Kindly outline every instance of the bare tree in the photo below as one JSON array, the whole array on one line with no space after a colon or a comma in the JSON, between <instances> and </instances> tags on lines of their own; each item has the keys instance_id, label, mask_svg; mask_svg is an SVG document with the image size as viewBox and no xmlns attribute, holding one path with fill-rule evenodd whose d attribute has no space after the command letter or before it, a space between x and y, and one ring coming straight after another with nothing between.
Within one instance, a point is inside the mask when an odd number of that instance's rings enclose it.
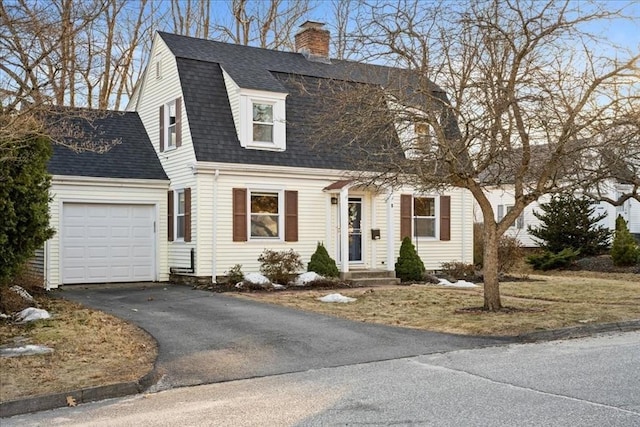
<instances>
[{"instance_id":1,"label":"bare tree","mask_svg":"<svg viewBox=\"0 0 640 427\"><path fill-rule=\"evenodd\" d=\"M480 207L484 221L484 308L493 311L501 309L498 273L498 240L528 204L545 194L588 190L593 197L598 197L598 189L613 178L629 183L628 194L610 202L619 203L629 197L638 198L638 168L640 164L640 141L639 53L626 51L587 31L588 24L622 19L624 10L607 10L612 4L524 0L498 0L431 3L409 0L401 0L394 4L369 3L357 22L365 57L406 69L407 73L380 69L376 85L342 85L338 91L323 90L328 105L320 120L333 126L317 126L317 140L325 144L339 140L341 151L364 146L354 163L357 170L374 171L356 175L359 180L380 185L410 184L421 190L460 188L470 191ZM486 192L487 186L514 186L515 206L498 222ZM371 145L371 135L387 140L386 144Z\"/></svg>"},{"instance_id":2,"label":"bare tree","mask_svg":"<svg viewBox=\"0 0 640 427\"><path fill-rule=\"evenodd\" d=\"M245 45L250 45L277 50L293 50L295 44L293 40L297 27L305 21L308 14L314 7L309 0L290 1L284 0L230 0L230 12L231 20L226 21L220 17L214 25L212 34L214 38L224 41Z\"/></svg>"}]
</instances>

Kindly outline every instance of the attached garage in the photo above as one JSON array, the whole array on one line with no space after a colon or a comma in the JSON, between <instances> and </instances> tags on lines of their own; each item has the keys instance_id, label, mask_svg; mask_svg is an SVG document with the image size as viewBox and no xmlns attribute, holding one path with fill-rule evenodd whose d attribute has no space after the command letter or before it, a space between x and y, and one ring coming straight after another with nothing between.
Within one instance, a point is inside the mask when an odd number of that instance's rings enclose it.
<instances>
[{"instance_id":1,"label":"attached garage","mask_svg":"<svg viewBox=\"0 0 640 427\"><path fill-rule=\"evenodd\" d=\"M155 280L155 206L149 205L80 203L64 203L62 207L61 248L62 284L119 282L150 281Z\"/></svg>"},{"instance_id":2,"label":"attached garage","mask_svg":"<svg viewBox=\"0 0 640 427\"><path fill-rule=\"evenodd\" d=\"M47 168L52 176L51 188L50 221L56 233L45 245L42 258L45 286L49 289L63 285L150 281L166 281L169 277L167 253L167 208L166 197L169 181L137 113L129 112L101 112L95 117L69 117L73 129L80 129L90 145L107 144L106 149L74 150L75 140L69 140L69 146L55 145Z\"/></svg>"}]
</instances>

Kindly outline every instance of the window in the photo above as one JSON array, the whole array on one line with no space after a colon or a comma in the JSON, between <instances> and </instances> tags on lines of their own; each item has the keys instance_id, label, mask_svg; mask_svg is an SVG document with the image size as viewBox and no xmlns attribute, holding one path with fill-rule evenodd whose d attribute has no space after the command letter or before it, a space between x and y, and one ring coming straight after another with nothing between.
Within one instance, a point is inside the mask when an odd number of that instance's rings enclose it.
<instances>
[{"instance_id":1,"label":"window","mask_svg":"<svg viewBox=\"0 0 640 427\"><path fill-rule=\"evenodd\" d=\"M513 209L514 205L498 205L497 214L497 221L500 222L504 217L507 214ZM515 224L510 224L511 227L515 226L518 229L524 229L524 212L522 212L516 220ZM505 212L506 209L506 214Z\"/></svg>"},{"instance_id":2,"label":"window","mask_svg":"<svg viewBox=\"0 0 640 427\"><path fill-rule=\"evenodd\" d=\"M166 104L165 110L166 114L165 123L167 124L166 129L166 134L167 148L176 147L176 104L175 100Z\"/></svg>"},{"instance_id":3,"label":"window","mask_svg":"<svg viewBox=\"0 0 640 427\"><path fill-rule=\"evenodd\" d=\"M241 146L248 149L257 149L273 151L284 151L286 147L286 125L285 102L286 94L254 92L246 93L241 91L238 112L233 114Z\"/></svg>"},{"instance_id":4,"label":"window","mask_svg":"<svg viewBox=\"0 0 640 427\"><path fill-rule=\"evenodd\" d=\"M156 79L160 79L162 76L161 59L160 55L156 55L155 66L155 75Z\"/></svg>"},{"instance_id":5,"label":"window","mask_svg":"<svg viewBox=\"0 0 640 427\"><path fill-rule=\"evenodd\" d=\"M185 204L185 194L184 190L180 190L176 192L176 205L175 210L176 214L175 218L176 224L175 222L176 238L178 240L183 240L185 236L185 211L186 213Z\"/></svg>"},{"instance_id":6,"label":"window","mask_svg":"<svg viewBox=\"0 0 640 427\"><path fill-rule=\"evenodd\" d=\"M279 193L275 192L250 192L250 237L259 239L266 238L280 238L280 209L279 204L280 200Z\"/></svg>"},{"instance_id":7,"label":"window","mask_svg":"<svg viewBox=\"0 0 640 427\"><path fill-rule=\"evenodd\" d=\"M405 146L405 157L409 159L416 159L433 152L433 144L434 136L431 128L428 123L422 122L413 122L413 132L408 132L406 138L407 138L407 142Z\"/></svg>"},{"instance_id":8,"label":"window","mask_svg":"<svg viewBox=\"0 0 640 427\"><path fill-rule=\"evenodd\" d=\"M253 102L253 142L264 142L273 143L273 105Z\"/></svg>"},{"instance_id":9,"label":"window","mask_svg":"<svg viewBox=\"0 0 640 427\"><path fill-rule=\"evenodd\" d=\"M436 199L432 197L414 197L413 202L414 236L419 237L436 237Z\"/></svg>"}]
</instances>

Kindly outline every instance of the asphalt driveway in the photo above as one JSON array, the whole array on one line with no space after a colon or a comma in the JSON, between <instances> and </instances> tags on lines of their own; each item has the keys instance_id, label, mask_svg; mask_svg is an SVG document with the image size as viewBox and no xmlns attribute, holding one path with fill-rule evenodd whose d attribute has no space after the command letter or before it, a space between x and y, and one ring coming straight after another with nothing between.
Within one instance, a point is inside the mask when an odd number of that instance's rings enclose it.
<instances>
[{"instance_id":1,"label":"asphalt driveway","mask_svg":"<svg viewBox=\"0 0 640 427\"><path fill-rule=\"evenodd\" d=\"M109 313L137 324L155 337L159 345L157 368L163 377L154 389L159 390L175 387L210 383L333 367L503 344L505 340L489 338L461 336L354 322L331 317L204 291L194 290L188 287L163 284L131 284L108 286L65 286L62 292L63 297Z\"/></svg>"}]
</instances>

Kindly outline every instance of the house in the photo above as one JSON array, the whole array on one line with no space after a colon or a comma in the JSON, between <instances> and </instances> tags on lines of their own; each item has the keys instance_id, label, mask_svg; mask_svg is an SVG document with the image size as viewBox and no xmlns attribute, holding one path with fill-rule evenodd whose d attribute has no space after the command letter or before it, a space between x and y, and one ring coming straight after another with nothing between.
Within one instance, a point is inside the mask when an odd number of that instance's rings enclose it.
<instances>
[{"instance_id":1,"label":"house","mask_svg":"<svg viewBox=\"0 0 640 427\"><path fill-rule=\"evenodd\" d=\"M350 278L356 272L376 270L392 277L402 237L411 236L428 270L435 270L448 261L472 262L473 197L465 190L453 189L442 192L418 192L411 188L381 188L362 185L353 179L349 152L317 149L311 141L309 128L304 126L317 110L320 94L311 89L342 82L383 87L391 68L329 59L329 33L319 23L307 22L296 36L296 52L285 52L223 43L159 32L155 35L149 63L130 100L125 117L135 118L146 132L125 140L110 151L112 166L91 173L77 157L54 156L51 171L54 175L52 222L59 233L47 244L49 287L78 282L104 282L139 279L111 274L97 268L101 273L70 274L76 249L69 241L71 230L93 233L86 223L105 206L148 206L148 213L130 212L148 226L154 222L152 273L139 280L185 280L211 283L238 263L245 272L259 271L258 257L265 250L295 250L306 264L321 241L335 260L343 277ZM119 150L130 143L141 151L121 156ZM83 153L92 166L101 163L98 157ZM79 229L69 228L67 216L80 224ZM301 81L314 83L301 91ZM79 161L67 171L62 165ZM104 251L98 256L112 256Z\"/></svg>"},{"instance_id":2,"label":"house","mask_svg":"<svg viewBox=\"0 0 640 427\"><path fill-rule=\"evenodd\" d=\"M620 206L614 206L607 202L597 202L594 207L594 215L606 215L598 224L614 231L616 219L620 214L627 222L630 231L640 242L640 202L634 199L629 199ZM504 234L517 239L523 247L538 247L538 244L528 231L528 226L535 227L540 226L541 222L534 214L534 212L542 213L540 205L549 201L550 196L544 196L528 205L517 219ZM510 210L514 204L514 194L513 185L504 184L499 187L495 186L486 188L485 191L496 216L496 221L500 221ZM606 196L614 200L619 198L626 191L623 184L613 184L608 186L608 192ZM482 222L482 215L479 207L475 205L474 210L476 222Z\"/></svg>"}]
</instances>

